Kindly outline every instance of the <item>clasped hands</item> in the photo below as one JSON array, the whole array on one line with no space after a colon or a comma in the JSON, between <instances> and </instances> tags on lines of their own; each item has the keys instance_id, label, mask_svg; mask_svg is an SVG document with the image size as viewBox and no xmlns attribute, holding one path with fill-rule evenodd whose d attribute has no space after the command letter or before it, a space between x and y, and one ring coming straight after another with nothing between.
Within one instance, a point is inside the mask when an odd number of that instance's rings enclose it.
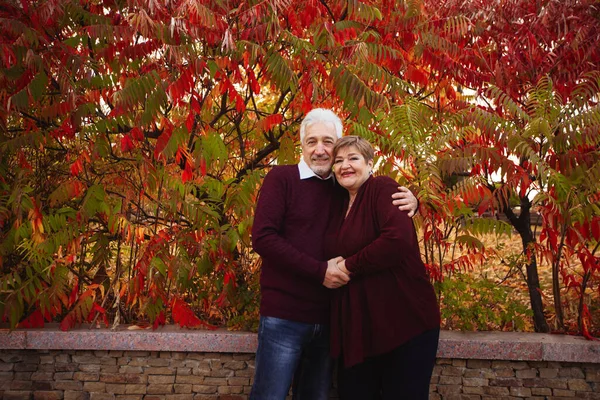
<instances>
[{"instance_id":1,"label":"clasped hands","mask_svg":"<svg viewBox=\"0 0 600 400\"><path fill-rule=\"evenodd\" d=\"M330 289L338 288L346 284L350 281L350 273L347 269L345 265L345 259L338 256L338 257L328 260L328 264L325 277L323 283L324 286Z\"/></svg>"}]
</instances>

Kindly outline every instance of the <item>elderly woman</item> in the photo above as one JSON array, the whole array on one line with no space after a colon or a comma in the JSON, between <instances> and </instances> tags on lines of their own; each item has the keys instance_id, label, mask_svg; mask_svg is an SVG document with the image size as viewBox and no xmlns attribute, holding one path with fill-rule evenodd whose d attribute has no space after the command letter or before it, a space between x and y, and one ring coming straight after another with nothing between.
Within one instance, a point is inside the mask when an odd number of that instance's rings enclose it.
<instances>
[{"instance_id":1,"label":"elderly woman","mask_svg":"<svg viewBox=\"0 0 600 400\"><path fill-rule=\"evenodd\" d=\"M339 268L350 275L350 283L334 291L331 312L331 351L333 356L339 358L338 389L341 400L398 399L428 399L430 379L435 362L439 333L440 317L436 296L421 259L415 228L407 214L394 207L389 200L398 184L387 176L372 176L374 150L367 141L357 136L347 136L337 141L333 150L334 162L333 168L337 181L348 192L330 214L332 216L325 240L325 251L328 259L339 255L345 259L337 264Z\"/></svg>"}]
</instances>

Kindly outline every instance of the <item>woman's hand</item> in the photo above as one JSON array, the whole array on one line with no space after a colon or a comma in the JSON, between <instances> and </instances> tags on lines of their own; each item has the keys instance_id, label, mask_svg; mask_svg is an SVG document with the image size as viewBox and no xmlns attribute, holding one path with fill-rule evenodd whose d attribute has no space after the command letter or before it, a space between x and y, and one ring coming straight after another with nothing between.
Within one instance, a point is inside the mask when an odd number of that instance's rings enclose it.
<instances>
[{"instance_id":1,"label":"woman's hand","mask_svg":"<svg viewBox=\"0 0 600 400\"><path fill-rule=\"evenodd\" d=\"M348 276L350 276L350 273L346 267L345 263L345 259L341 258L343 259L338 260L336 266L341 272Z\"/></svg>"},{"instance_id":2,"label":"woman's hand","mask_svg":"<svg viewBox=\"0 0 600 400\"><path fill-rule=\"evenodd\" d=\"M338 256L338 257L328 260L328 265L323 283L324 286L330 289L335 289L340 287L348 283L350 279L349 274L342 271L338 266L338 262L343 261L342 257Z\"/></svg>"}]
</instances>

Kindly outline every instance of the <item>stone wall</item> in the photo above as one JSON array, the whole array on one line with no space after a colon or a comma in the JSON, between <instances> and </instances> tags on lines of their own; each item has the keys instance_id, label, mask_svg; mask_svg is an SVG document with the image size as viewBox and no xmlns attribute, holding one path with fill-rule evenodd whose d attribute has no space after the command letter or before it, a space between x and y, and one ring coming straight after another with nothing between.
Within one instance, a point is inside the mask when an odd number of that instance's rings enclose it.
<instances>
[{"instance_id":1,"label":"stone wall","mask_svg":"<svg viewBox=\"0 0 600 400\"><path fill-rule=\"evenodd\" d=\"M156 331L102 331L85 329L68 332L54 330L0 331L0 399L43 399L86 400L111 399L202 400L206 399L247 400L254 372L254 353L257 337L251 333L212 332L178 330L172 328ZM600 343L556 335L442 332L437 362L431 384L431 399L600 399ZM331 398L337 398L333 388Z\"/></svg>"}]
</instances>

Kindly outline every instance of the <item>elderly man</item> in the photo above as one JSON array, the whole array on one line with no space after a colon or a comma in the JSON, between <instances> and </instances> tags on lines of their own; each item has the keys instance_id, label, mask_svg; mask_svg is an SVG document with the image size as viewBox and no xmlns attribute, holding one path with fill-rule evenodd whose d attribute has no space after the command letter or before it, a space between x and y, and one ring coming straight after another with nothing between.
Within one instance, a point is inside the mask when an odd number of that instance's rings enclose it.
<instances>
[{"instance_id":1,"label":"elderly man","mask_svg":"<svg viewBox=\"0 0 600 400\"><path fill-rule=\"evenodd\" d=\"M250 400L284 400L293 381L293 398L300 400L327 400L331 381L332 360L329 355L329 290L346 284L350 278L337 267L337 259L325 260L322 253L322 240L328 223L331 200L342 193L332 174L332 151L335 143L342 135L342 123L336 114L326 109L314 109L305 116L300 128L302 158L298 165L275 166L265 177L257 205L252 233L253 248L263 259L261 275L261 302L255 377ZM417 207L417 200L407 188L401 188L391 201L402 210L410 211L409 215L413 215Z\"/></svg>"}]
</instances>

